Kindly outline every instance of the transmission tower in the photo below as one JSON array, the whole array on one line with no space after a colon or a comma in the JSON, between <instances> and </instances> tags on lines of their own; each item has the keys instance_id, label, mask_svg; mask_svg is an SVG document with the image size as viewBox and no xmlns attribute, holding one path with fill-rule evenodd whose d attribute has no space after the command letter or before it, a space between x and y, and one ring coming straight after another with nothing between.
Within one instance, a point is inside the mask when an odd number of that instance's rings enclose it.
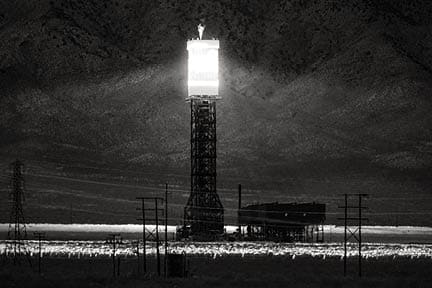
<instances>
[{"instance_id":1,"label":"transmission tower","mask_svg":"<svg viewBox=\"0 0 432 288\"><path fill-rule=\"evenodd\" d=\"M11 164L11 185L10 198L11 208L9 226L8 235L9 243L12 247L9 246L9 251L12 250L14 261L14 263L19 263L19 257L24 254L28 257L28 252L25 246L25 242L24 242L27 238L27 234L24 215L23 210L23 203L25 200L24 189L23 164L21 161L17 160Z\"/></svg>"},{"instance_id":2,"label":"transmission tower","mask_svg":"<svg viewBox=\"0 0 432 288\"><path fill-rule=\"evenodd\" d=\"M187 48L189 53L188 66L188 99L191 111L191 193L184 211L184 229L189 231L191 237L203 240L212 240L219 234L223 234L224 224L224 210L216 190L216 102L218 98L218 58L219 40L204 40L198 39L188 41ZM199 38L203 36L201 30Z\"/></svg>"}]
</instances>

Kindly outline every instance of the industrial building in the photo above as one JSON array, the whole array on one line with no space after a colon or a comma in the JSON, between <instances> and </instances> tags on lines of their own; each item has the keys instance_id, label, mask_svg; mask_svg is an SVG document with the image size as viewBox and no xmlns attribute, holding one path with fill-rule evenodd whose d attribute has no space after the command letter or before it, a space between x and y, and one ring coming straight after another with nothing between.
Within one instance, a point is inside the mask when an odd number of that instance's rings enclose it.
<instances>
[{"instance_id":1,"label":"industrial building","mask_svg":"<svg viewBox=\"0 0 432 288\"><path fill-rule=\"evenodd\" d=\"M289 242L299 241L302 242L324 242L323 224L325 220L326 205L317 203L281 203L276 202L272 203L257 204L241 207L238 211L238 223L240 227L247 227L242 230L242 238L246 240L263 240Z\"/></svg>"}]
</instances>

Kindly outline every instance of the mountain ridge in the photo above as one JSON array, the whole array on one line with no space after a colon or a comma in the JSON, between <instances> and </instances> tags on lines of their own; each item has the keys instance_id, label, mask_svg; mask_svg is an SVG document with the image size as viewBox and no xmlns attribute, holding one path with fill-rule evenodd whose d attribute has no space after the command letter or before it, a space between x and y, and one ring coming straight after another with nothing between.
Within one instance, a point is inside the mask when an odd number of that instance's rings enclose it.
<instances>
[{"instance_id":1,"label":"mountain ridge","mask_svg":"<svg viewBox=\"0 0 432 288\"><path fill-rule=\"evenodd\" d=\"M156 169L189 174L189 107L186 102L186 40L197 36L196 27L202 17L206 19L206 38L216 37L221 41L220 58L220 94L223 98L218 103L218 168L221 187L232 184L230 177L253 180L261 177L283 193L308 193L319 196L319 188L299 185L298 189L287 182L291 175L300 182L315 177L347 177L346 182L375 177L375 183L364 187L374 191L386 183L396 191L418 195L430 195L429 171L432 167L432 117L430 113L432 84L432 16L432 3L425 1L377 1L359 0L334 2L310 1L188 1L58 1L1 1L0 6L0 88L3 94L0 100L0 156L5 163L17 157L35 163L47 161L60 167L75 166L123 167L145 171ZM404 174L416 184L405 184ZM356 189L348 183L347 190Z\"/></svg>"}]
</instances>

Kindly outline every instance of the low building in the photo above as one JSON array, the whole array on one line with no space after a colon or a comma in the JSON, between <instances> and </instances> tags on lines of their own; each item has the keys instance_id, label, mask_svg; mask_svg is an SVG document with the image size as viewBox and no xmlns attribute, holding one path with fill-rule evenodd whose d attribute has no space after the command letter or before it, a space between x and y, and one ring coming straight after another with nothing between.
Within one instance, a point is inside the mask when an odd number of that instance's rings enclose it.
<instances>
[{"instance_id":1,"label":"low building","mask_svg":"<svg viewBox=\"0 0 432 288\"><path fill-rule=\"evenodd\" d=\"M256 204L243 207L238 211L238 217L239 225L247 228L242 230L242 238L249 240L264 240L290 242L298 241L305 242L313 242L311 241L322 242L324 239L323 226L325 219L326 205L317 203L281 203L275 202L273 203Z\"/></svg>"}]
</instances>

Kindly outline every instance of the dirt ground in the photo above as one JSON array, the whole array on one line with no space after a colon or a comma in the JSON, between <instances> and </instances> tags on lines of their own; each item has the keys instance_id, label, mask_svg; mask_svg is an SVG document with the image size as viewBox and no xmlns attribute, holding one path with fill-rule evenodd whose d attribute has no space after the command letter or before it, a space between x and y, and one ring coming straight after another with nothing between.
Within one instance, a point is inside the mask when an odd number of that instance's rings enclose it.
<instances>
[{"instance_id":1,"label":"dirt ground","mask_svg":"<svg viewBox=\"0 0 432 288\"><path fill-rule=\"evenodd\" d=\"M42 276L37 275L37 258L32 259L33 267L31 268L24 260L20 266L14 265L8 259L2 259L1 265L0 280L1 287L97 287L249 287L393 287L429 287L432 282L432 259L388 258L370 259L363 259L363 278L358 278L357 273L357 259L353 258L348 261L348 276L343 278L343 261L338 258L315 258L308 256L301 256L294 259L290 256L245 257L229 256L216 258L193 256L187 259L189 275L185 278L172 278L164 279L163 274L163 260L161 266L162 276L158 277L156 271L156 264L153 257L149 259L147 267L149 271L146 275L138 274L137 260L132 258L122 258L120 264L120 276L112 277L112 262L110 258L50 258L46 257L42 259Z\"/></svg>"}]
</instances>

